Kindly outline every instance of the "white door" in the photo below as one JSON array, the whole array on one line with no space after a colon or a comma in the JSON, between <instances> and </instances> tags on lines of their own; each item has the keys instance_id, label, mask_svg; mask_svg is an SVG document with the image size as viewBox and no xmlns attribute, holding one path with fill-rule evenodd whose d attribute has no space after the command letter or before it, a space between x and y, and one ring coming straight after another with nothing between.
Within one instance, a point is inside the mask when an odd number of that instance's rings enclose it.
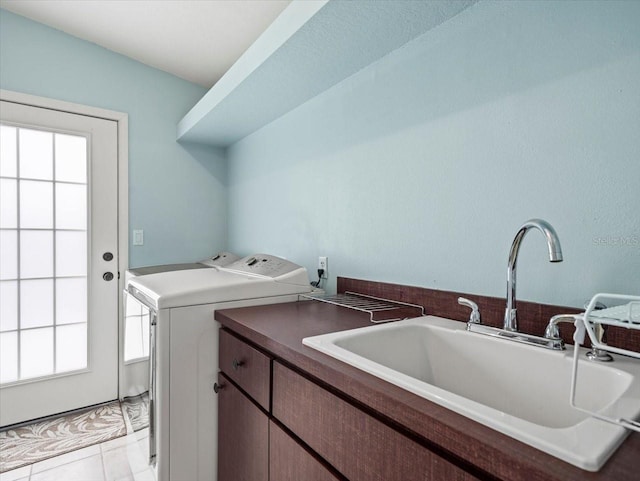
<instances>
[{"instance_id":1,"label":"white door","mask_svg":"<svg viewBox=\"0 0 640 481\"><path fill-rule=\"evenodd\" d=\"M0 105L0 317L0 427L116 399L118 394L118 313L117 122L103 119L2 101Z\"/></svg>"}]
</instances>

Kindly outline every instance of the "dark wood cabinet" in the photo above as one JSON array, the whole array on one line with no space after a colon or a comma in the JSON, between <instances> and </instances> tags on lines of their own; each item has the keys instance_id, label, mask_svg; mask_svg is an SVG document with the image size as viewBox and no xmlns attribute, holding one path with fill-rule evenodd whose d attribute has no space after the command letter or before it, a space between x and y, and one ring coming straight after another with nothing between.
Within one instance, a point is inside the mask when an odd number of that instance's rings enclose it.
<instances>
[{"instance_id":1,"label":"dark wood cabinet","mask_svg":"<svg viewBox=\"0 0 640 481\"><path fill-rule=\"evenodd\" d=\"M270 454L269 458L270 470L270 481L340 481L340 478L335 476L319 461L299 444L282 429L271 420L269 429L270 441Z\"/></svg>"},{"instance_id":2,"label":"dark wood cabinet","mask_svg":"<svg viewBox=\"0 0 640 481\"><path fill-rule=\"evenodd\" d=\"M224 375L220 374L218 378L218 400L219 404L218 419L218 481L269 481L269 462L268 455L269 433L269 418Z\"/></svg>"},{"instance_id":3,"label":"dark wood cabinet","mask_svg":"<svg viewBox=\"0 0 640 481\"><path fill-rule=\"evenodd\" d=\"M471 481L477 478L302 375L295 372L223 328L220 335L220 353L218 441L218 481Z\"/></svg>"},{"instance_id":4,"label":"dark wood cabinet","mask_svg":"<svg viewBox=\"0 0 640 481\"><path fill-rule=\"evenodd\" d=\"M584 471L538 450L354 368L304 345L303 338L336 331L371 326L369 316L357 311L318 302L294 302L216 311L215 317L223 327L221 338L240 342L267 359L268 408L261 412L269 418L269 466L271 481L306 480L324 480L325 473L341 481L402 479L406 481L434 480L441 481L470 479L516 481L636 481L640 468L640 434L632 433L599 472ZM250 390L246 376L237 380L244 395ZM405 288L400 286L394 296L382 296L405 301ZM222 370L234 368L232 358ZM380 292L373 290L364 293L380 296ZM240 478L222 478L218 481L233 481ZM222 433L220 443L226 442Z\"/></svg>"},{"instance_id":5,"label":"dark wood cabinet","mask_svg":"<svg viewBox=\"0 0 640 481\"><path fill-rule=\"evenodd\" d=\"M428 481L469 481L477 479L463 470L323 388L277 362L273 364L273 416L281 422L342 474L351 481Z\"/></svg>"},{"instance_id":6,"label":"dark wood cabinet","mask_svg":"<svg viewBox=\"0 0 640 481\"><path fill-rule=\"evenodd\" d=\"M219 365L221 370L265 410L269 412L271 368L271 358L224 330L220 330L220 336Z\"/></svg>"}]
</instances>

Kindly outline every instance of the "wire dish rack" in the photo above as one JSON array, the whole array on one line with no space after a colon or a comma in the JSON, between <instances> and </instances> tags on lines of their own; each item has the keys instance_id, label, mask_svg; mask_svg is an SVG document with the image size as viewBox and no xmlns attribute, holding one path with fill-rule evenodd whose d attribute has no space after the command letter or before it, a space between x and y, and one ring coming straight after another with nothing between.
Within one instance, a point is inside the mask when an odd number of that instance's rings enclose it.
<instances>
[{"instance_id":1,"label":"wire dish rack","mask_svg":"<svg viewBox=\"0 0 640 481\"><path fill-rule=\"evenodd\" d=\"M346 292L342 294L328 295L315 295L299 294L300 297L368 313L372 323L378 323L387 322L417 317L425 315L424 309L422 306L379 298L362 294L351 292Z\"/></svg>"},{"instance_id":2,"label":"wire dish rack","mask_svg":"<svg viewBox=\"0 0 640 481\"><path fill-rule=\"evenodd\" d=\"M598 419L618 425L628 429L640 432L640 422L632 419L607 416L576 405L575 401L579 362L579 348L584 342L586 333L589 337L593 347L602 350L632 357L640 360L640 352L610 346L601 342L596 334L595 326L599 324L619 327L627 329L640 330L640 296L599 293L592 298L585 312L574 316L576 329L573 338L575 343L574 348L570 397L571 406ZM598 303L604 300L609 302L614 301L617 305L606 309L596 310Z\"/></svg>"}]
</instances>

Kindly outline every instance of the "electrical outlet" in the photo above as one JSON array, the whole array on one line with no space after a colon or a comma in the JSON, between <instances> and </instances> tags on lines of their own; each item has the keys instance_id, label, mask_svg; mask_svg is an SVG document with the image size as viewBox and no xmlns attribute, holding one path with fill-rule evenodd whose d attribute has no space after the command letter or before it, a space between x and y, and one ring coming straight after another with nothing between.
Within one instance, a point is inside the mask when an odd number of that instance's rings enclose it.
<instances>
[{"instance_id":1,"label":"electrical outlet","mask_svg":"<svg viewBox=\"0 0 640 481\"><path fill-rule=\"evenodd\" d=\"M324 256L320 256L318 259L318 269L323 269L325 273L321 276L325 279L328 278L328 257Z\"/></svg>"}]
</instances>

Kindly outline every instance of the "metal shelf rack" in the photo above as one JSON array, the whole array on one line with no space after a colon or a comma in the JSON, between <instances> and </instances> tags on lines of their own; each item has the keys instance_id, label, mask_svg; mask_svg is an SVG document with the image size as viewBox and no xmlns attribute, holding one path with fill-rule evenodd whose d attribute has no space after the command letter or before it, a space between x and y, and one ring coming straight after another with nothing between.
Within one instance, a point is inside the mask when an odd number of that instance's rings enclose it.
<instances>
[{"instance_id":1,"label":"metal shelf rack","mask_svg":"<svg viewBox=\"0 0 640 481\"><path fill-rule=\"evenodd\" d=\"M597 324L613 326L629 329L640 330L640 296L600 293L593 296L584 313L575 315L574 349L570 398L571 406L598 419L621 426L627 429L640 432L640 422L636 420L622 417L613 417L594 412L577 405L575 401L579 362L579 348L584 342L586 333L589 337L593 347L605 351L632 357L640 360L640 352L619 348L605 344L598 339L595 328ZM596 311L597 304L603 300L616 302L616 306Z\"/></svg>"},{"instance_id":2,"label":"metal shelf rack","mask_svg":"<svg viewBox=\"0 0 640 481\"><path fill-rule=\"evenodd\" d=\"M344 292L346 293L331 295L313 295L299 294L302 298L314 300L367 313L369 314L371 323L380 323L417 317L425 315L424 307L417 305L384 299L352 292Z\"/></svg>"}]
</instances>

